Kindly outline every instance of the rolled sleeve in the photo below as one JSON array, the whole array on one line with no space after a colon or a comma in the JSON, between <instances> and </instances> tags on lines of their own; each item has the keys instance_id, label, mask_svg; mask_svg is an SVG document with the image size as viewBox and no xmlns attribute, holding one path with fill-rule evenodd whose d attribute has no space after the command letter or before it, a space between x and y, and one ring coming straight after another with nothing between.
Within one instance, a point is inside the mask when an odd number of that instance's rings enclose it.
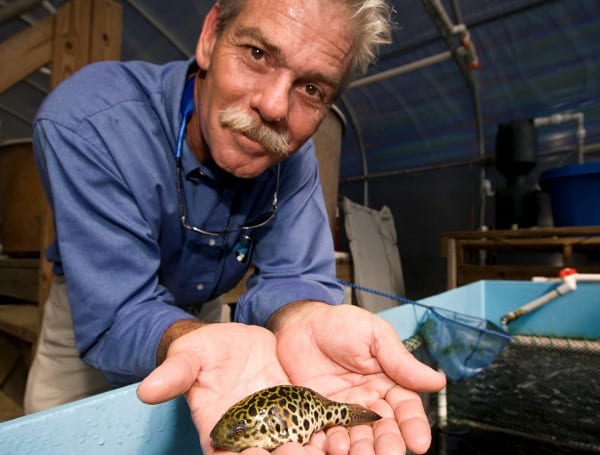
<instances>
[{"instance_id":1,"label":"rolled sleeve","mask_svg":"<svg viewBox=\"0 0 600 455\"><path fill-rule=\"evenodd\" d=\"M239 302L236 319L240 322L265 326L272 315L279 309L289 303L301 300L311 300L323 302L332 305L342 304L343 290L334 283L330 283L291 278L259 279L258 283L254 284L248 283L252 288Z\"/></svg>"}]
</instances>

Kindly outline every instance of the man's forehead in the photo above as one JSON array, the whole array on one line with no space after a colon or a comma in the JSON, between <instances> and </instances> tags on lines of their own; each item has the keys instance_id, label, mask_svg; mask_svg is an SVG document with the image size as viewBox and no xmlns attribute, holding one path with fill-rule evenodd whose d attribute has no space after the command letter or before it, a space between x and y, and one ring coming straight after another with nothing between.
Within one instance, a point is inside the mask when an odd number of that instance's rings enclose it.
<instances>
[{"instance_id":1,"label":"man's forehead","mask_svg":"<svg viewBox=\"0 0 600 455\"><path fill-rule=\"evenodd\" d=\"M330 70L334 68L343 72L351 56L353 35L349 21L344 21L344 15L338 8L331 5L338 3L334 0L313 0L307 8L302 0L246 0L242 11L231 25L230 33L239 38L250 38L261 44L262 49L283 60L302 54L308 57L304 62L307 67L318 54L328 62ZM331 75L331 83L338 84L343 74ZM317 13L323 13L326 19L322 19ZM301 43L294 41L301 37Z\"/></svg>"}]
</instances>

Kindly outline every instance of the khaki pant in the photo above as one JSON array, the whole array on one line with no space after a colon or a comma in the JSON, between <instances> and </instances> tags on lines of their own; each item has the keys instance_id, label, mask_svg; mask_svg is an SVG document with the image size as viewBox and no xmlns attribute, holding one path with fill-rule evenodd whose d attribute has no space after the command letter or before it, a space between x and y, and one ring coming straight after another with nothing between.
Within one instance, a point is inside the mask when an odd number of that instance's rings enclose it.
<instances>
[{"instance_id":1,"label":"khaki pant","mask_svg":"<svg viewBox=\"0 0 600 455\"><path fill-rule=\"evenodd\" d=\"M36 412L103 392L109 390L109 385L99 370L93 368L81 360L79 352L76 347L72 319L64 277L55 277L46 303L36 352L28 375L24 401L24 410L26 414ZM207 321L218 321L222 314L220 298L203 304L196 316Z\"/></svg>"},{"instance_id":2,"label":"khaki pant","mask_svg":"<svg viewBox=\"0 0 600 455\"><path fill-rule=\"evenodd\" d=\"M26 414L42 410L89 396L108 390L109 386L101 373L81 360L76 346L71 314L64 277L54 277L48 300L45 305L41 329L36 352L28 376L24 401L24 410Z\"/></svg>"}]
</instances>

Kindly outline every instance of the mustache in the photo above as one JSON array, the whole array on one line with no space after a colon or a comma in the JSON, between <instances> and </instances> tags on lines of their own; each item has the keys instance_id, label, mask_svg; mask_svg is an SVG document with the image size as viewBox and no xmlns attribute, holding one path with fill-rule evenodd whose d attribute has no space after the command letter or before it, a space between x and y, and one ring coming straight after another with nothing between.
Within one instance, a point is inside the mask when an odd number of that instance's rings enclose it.
<instances>
[{"instance_id":1,"label":"mustache","mask_svg":"<svg viewBox=\"0 0 600 455\"><path fill-rule=\"evenodd\" d=\"M219 112L219 119L220 125L233 131L244 135L254 141L259 143L262 147L270 153L283 156L288 156L289 142L287 132L283 131L279 131L255 118L242 109L234 107L229 107Z\"/></svg>"}]
</instances>

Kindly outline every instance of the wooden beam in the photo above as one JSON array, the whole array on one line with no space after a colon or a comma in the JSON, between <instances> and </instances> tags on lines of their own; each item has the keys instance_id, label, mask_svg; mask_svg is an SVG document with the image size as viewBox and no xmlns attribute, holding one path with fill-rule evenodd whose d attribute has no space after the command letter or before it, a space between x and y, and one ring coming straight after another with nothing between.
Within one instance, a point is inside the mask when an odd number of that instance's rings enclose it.
<instances>
[{"instance_id":1,"label":"wooden beam","mask_svg":"<svg viewBox=\"0 0 600 455\"><path fill-rule=\"evenodd\" d=\"M122 5L112 0L93 0L92 13L90 49L90 62L94 62L108 60L118 60L120 56L122 29Z\"/></svg>"},{"instance_id":2,"label":"wooden beam","mask_svg":"<svg viewBox=\"0 0 600 455\"><path fill-rule=\"evenodd\" d=\"M34 26L24 30L0 43L0 59L3 69L0 73L0 94L37 70L51 61L52 55L52 41L54 25L54 17L48 17Z\"/></svg>"},{"instance_id":3,"label":"wooden beam","mask_svg":"<svg viewBox=\"0 0 600 455\"><path fill-rule=\"evenodd\" d=\"M7 296L32 302L36 302L38 297L38 285L39 263L38 259L4 258L0 260L0 296Z\"/></svg>"},{"instance_id":4,"label":"wooden beam","mask_svg":"<svg viewBox=\"0 0 600 455\"><path fill-rule=\"evenodd\" d=\"M92 62L106 60L116 60L120 58L122 11L121 5L112 0L72 0L61 8L56 15L52 67L51 88L84 66Z\"/></svg>"},{"instance_id":5,"label":"wooden beam","mask_svg":"<svg viewBox=\"0 0 600 455\"><path fill-rule=\"evenodd\" d=\"M62 81L84 66L89 62L89 40L91 19L90 17L92 8L90 0L73 0L64 4L57 12L55 16L55 22L52 57L52 69L50 83L51 88L55 87Z\"/></svg>"},{"instance_id":6,"label":"wooden beam","mask_svg":"<svg viewBox=\"0 0 600 455\"><path fill-rule=\"evenodd\" d=\"M21 340L27 341L32 344L36 341L39 329L39 322L38 309L36 305L18 304L13 305L0 305L0 330L1 332L10 334Z\"/></svg>"},{"instance_id":7,"label":"wooden beam","mask_svg":"<svg viewBox=\"0 0 600 455\"><path fill-rule=\"evenodd\" d=\"M39 5L43 0L15 0L5 4L0 9L0 25L23 14L29 11Z\"/></svg>"}]
</instances>

